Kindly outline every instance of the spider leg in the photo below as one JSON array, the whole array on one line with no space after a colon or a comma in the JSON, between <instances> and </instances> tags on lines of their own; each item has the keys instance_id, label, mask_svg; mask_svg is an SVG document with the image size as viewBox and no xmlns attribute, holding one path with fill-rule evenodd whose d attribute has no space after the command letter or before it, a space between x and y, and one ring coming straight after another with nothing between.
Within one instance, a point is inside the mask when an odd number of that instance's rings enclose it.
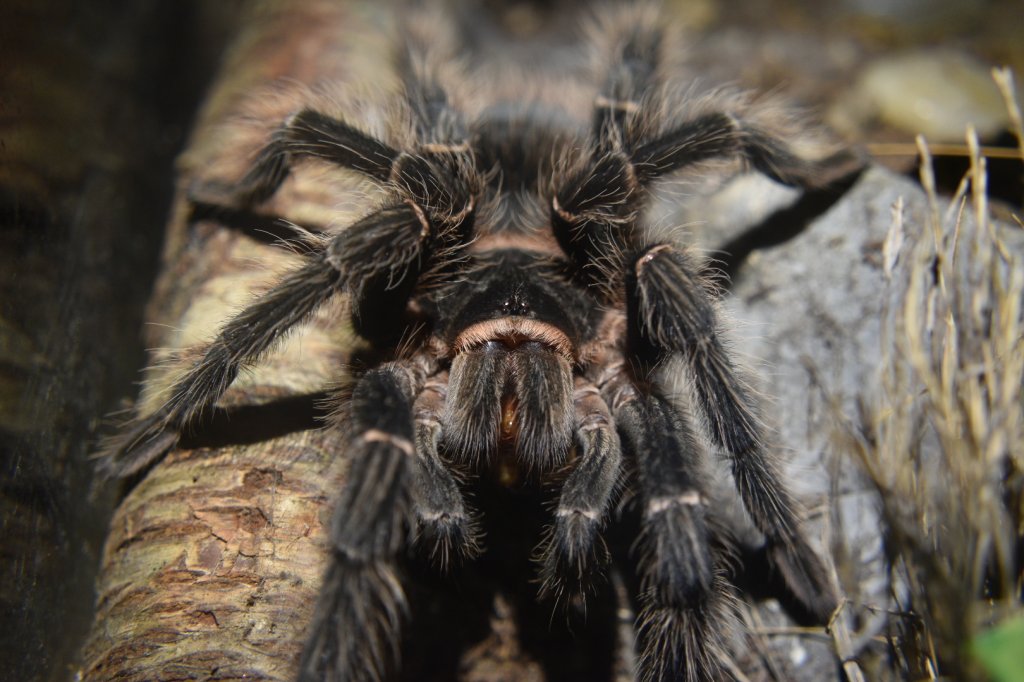
<instances>
[{"instance_id":1,"label":"spider leg","mask_svg":"<svg viewBox=\"0 0 1024 682\"><path fill-rule=\"evenodd\" d=\"M400 153L389 146L342 121L307 107L290 117L271 137L270 141L258 154L252 166L235 188L236 197L244 205L260 204L274 194L290 173L293 160L299 157L315 158L360 172L382 183L390 177L393 163Z\"/></svg>"},{"instance_id":2,"label":"spider leg","mask_svg":"<svg viewBox=\"0 0 1024 682\"><path fill-rule=\"evenodd\" d=\"M687 359L696 390L697 402L705 416L712 440L729 455L737 488L751 518L767 539L770 553L803 607L821 622L827 622L836 604L835 593L822 563L800 532L796 501L790 494L775 463L764 450L759 419L753 409L748 390L738 376L718 334L718 324L713 307L694 265L686 254L667 245L657 245L646 250L636 261L629 294L630 328L638 331L630 341L632 354L653 364L667 352L680 353Z\"/></svg>"},{"instance_id":3,"label":"spider leg","mask_svg":"<svg viewBox=\"0 0 1024 682\"><path fill-rule=\"evenodd\" d=\"M807 189L822 187L849 176L863 167L864 161L861 156L845 148L817 160L802 156L789 146L780 134L743 119L740 115L726 112L715 112L702 115L674 126L655 138L633 148L629 154L639 182L644 185L668 174L697 163L716 158L741 158L770 178L785 185Z\"/></svg>"},{"instance_id":4,"label":"spider leg","mask_svg":"<svg viewBox=\"0 0 1024 682\"><path fill-rule=\"evenodd\" d=\"M405 85L405 100L411 110L418 138L427 145L450 145L465 144L467 133L464 118L451 104L449 96L441 82L440 73L444 65L449 67L457 61L457 51L451 49L462 39L450 34L447 20L440 20L425 8L413 10L404 27L405 39L403 43L406 49L399 55L398 66Z\"/></svg>"},{"instance_id":5,"label":"spider leg","mask_svg":"<svg viewBox=\"0 0 1024 682\"><path fill-rule=\"evenodd\" d=\"M423 376L410 364L390 363L367 373L358 382L353 393L347 427L350 464L347 480L334 514L330 534L332 556L325 577L311 630L300 663L299 682L325 681L374 682L381 679L398 654L401 624L408 606L395 563L407 540L413 497L415 452L413 418L413 400Z\"/></svg>"},{"instance_id":6,"label":"spider leg","mask_svg":"<svg viewBox=\"0 0 1024 682\"><path fill-rule=\"evenodd\" d=\"M595 103L595 134L599 151L624 150L638 182L642 187L661 177L690 165L714 158L737 157L744 159L760 172L783 184L804 188L820 187L847 176L863 167L864 159L846 148L819 159L810 159L797 153L786 141L786 120L754 120L747 116L741 99L724 99L722 111L711 111L679 120L673 120L677 107L670 103L663 87L661 47L664 40L664 29L656 13L647 8L634 8L624 11L623 21L609 23L604 30L609 61L605 87Z\"/></svg>"},{"instance_id":7,"label":"spider leg","mask_svg":"<svg viewBox=\"0 0 1024 682\"><path fill-rule=\"evenodd\" d=\"M663 36L655 14L638 8L626 9L627 21L608 21L608 25L596 27L598 41L605 44L606 71L604 84L594 104L592 136L598 153L605 153L627 146L626 132L641 110L644 96L657 82Z\"/></svg>"},{"instance_id":8,"label":"spider leg","mask_svg":"<svg viewBox=\"0 0 1024 682\"><path fill-rule=\"evenodd\" d=\"M786 141L792 131L785 121L748 116L749 107L739 98L723 101L721 111L678 113L677 103L670 101L661 75L663 28L650 6L609 9L610 15L599 19L594 39L602 48L607 65L604 83L594 105L591 152L552 193L551 222L560 244L590 284L607 280L625 264L625 258L643 245L635 221L647 188L659 179L694 164L718 158L742 159L760 172L781 183L805 189L820 188L850 177L865 167L863 155L846 148L811 159Z\"/></svg>"},{"instance_id":9,"label":"spider leg","mask_svg":"<svg viewBox=\"0 0 1024 682\"><path fill-rule=\"evenodd\" d=\"M619 128L619 119L609 115L601 118L606 138L625 139L621 144L598 143L598 151L558 188L552 200L552 221L561 244L580 262L594 259L610 246L627 253L636 246L633 222L643 190L656 180L691 165L716 158L741 158L769 177L783 184L808 189L821 187L850 176L863 168L864 160L856 153L845 148L820 159L806 158L795 151L778 135L729 113L716 112L703 115L681 123L652 139L644 139Z\"/></svg>"},{"instance_id":10,"label":"spider leg","mask_svg":"<svg viewBox=\"0 0 1024 682\"><path fill-rule=\"evenodd\" d=\"M461 223L472 209L472 197L476 182L468 146L461 142L424 142L418 151L410 152L397 150L341 121L312 109L304 109L293 116L272 136L270 141L259 153L252 167L233 189L243 206L260 203L274 194L290 173L293 159L299 157L311 157L360 172L378 182L390 184L401 195L425 213L446 222ZM429 120L420 122L420 128L430 125L440 125Z\"/></svg>"},{"instance_id":11,"label":"spider leg","mask_svg":"<svg viewBox=\"0 0 1024 682\"><path fill-rule=\"evenodd\" d=\"M357 309L370 294L410 275L424 254L427 234L421 211L405 203L378 210L322 244L306 258L305 264L288 274L273 288L229 321L205 350L202 357L171 387L168 400L153 414L136 420L123 431L108 441L100 455L99 469L104 475L122 477L141 471L171 449L177 441L176 433L196 422L224 393L236 377L241 367L256 361L292 328L306 320L327 300L341 291L351 292Z\"/></svg>"},{"instance_id":12,"label":"spider leg","mask_svg":"<svg viewBox=\"0 0 1024 682\"><path fill-rule=\"evenodd\" d=\"M457 483L449 468L441 459L438 452L447 387L446 372L426 382L414 405L417 461L417 479L414 509L418 521L419 531L417 542L428 545L432 556L443 569L447 568L454 557L470 558L479 554L478 530Z\"/></svg>"},{"instance_id":13,"label":"spider leg","mask_svg":"<svg viewBox=\"0 0 1024 682\"><path fill-rule=\"evenodd\" d=\"M437 174L424 167L423 159L394 148L341 120L306 107L290 117L271 137L270 141L258 154L251 168L235 187L236 198L244 205L258 204L273 195L288 176L295 160L302 157L314 158L359 172L381 183L389 182L409 186L434 184ZM437 76L437 68L431 59L431 47L412 39L400 64L406 92L405 103L409 108L419 143L418 151L426 155L468 155L465 127L460 114L450 106L448 96Z\"/></svg>"},{"instance_id":14,"label":"spider leg","mask_svg":"<svg viewBox=\"0 0 1024 682\"><path fill-rule=\"evenodd\" d=\"M178 440L177 433L211 406L227 389L236 376L241 365L254 359L271 347L287 330L306 319L328 298L336 292L341 274L323 258L310 258L306 264L289 274L269 292L230 321L186 374L173 385L168 401L158 410L149 416L136 419L128 427L108 441L100 454L99 472L108 477L124 477L141 471L171 449Z\"/></svg>"},{"instance_id":15,"label":"spider leg","mask_svg":"<svg viewBox=\"0 0 1024 682\"><path fill-rule=\"evenodd\" d=\"M541 568L541 597L551 596L560 602L582 594L586 589L595 571L607 562L608 552L599 533L603 524L621 472L621 454L619 440L608 408L596 387L584 378L575 379L574 404L576 415L576 437L579 453L573 469L563 484L554 524L539 553Z\"/></svg>"},{"instance_id":16,"label":"spider leg","mask_svg":"<svg viewBox=\"0 0 1024 682\"><path fill-rule=\"evenodd\" d=\"M624 451L635 458L643 507L640 539L640 612L638 616L639 679L645 682L716 680L726 678L721 659L724 654L720 634L726 619L721 585L716 577L714 556L710 552L702 474L702 453L683 414L657 393L643 393L627 380L620 380L610 387L611 400Z\"/></svg>"}]
</instances>

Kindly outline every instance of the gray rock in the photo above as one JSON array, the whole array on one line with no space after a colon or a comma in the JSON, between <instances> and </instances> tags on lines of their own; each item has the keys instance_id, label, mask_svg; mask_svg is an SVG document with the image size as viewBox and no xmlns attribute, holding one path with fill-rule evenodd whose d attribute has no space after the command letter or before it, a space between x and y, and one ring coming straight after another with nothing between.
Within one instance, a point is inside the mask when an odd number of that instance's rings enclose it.
<instances>
[{"instance_id":1,"label":"gray rock","mask_svg":"<svg viewBox=\"0 0 1024 682\"><path fill-rule=\"evenodd\" d=\"M805 225L784 226L795 235L762 235L765 241L782 240L776 245L752 250L734 272L731 293L723 300L723 311L729 321L733 350L747 364L754 385L761 391L765 419L774 431L773 444L786 463L787 481L809 510L808 532L842 567L839 573L855 583L842 585L857 603L887 604L888 591L875 492L833 447L836 425L835 408L856 416L859 399L872 392L878 381L882 318L887 292L882 248L892 223L892 208L902 196L907 224L924 224L926 197L918 184L880 168L871 168L832 206ZM791 210L799 194L755 176L741 176L699 206L687 206L682 219L692 225L695 245L712 253L740 242L768 213ZM835 679L838 664L828 637L782 635L791 626L777 604L769 602L756 609L753 631L766 634L760 656L800 680ZM710 216L702 222L698 217L703 210Z\"/></svg>"},{"instance_id":2,"label":"gray rock","mask_svg":"<svg viewBox=\"0 0 1024 682\"><path fill-rule=\"evenodd\" d=\"M869 168L839 200L801 225L800 197L792 191L751 176L738 177L702 204L688 206L679 218L692 225L695 246L713 252L741 245L749 251L741 262L732 261L731 293L722 300L735 354L746 361L755 385L762 392L765 420L773 428L773 443L786 463L787 481L809 510L808 532L834 561L843 587L863 619L850 649L856 652L885 626L885 612L863 612L864 605L887 607L903 586L890 586L883 548L878 494L846 449L837 445L842 423L857 424L880 403L883 359L892 357L893 317L907 286L906 265L919 238L931 241L928 198L918 183L880 168ZM783 679L812 680L836 679L838 664L829 638L795 631L775 603L765 603L751 613L753 633L766 635L758 653L772 667L786 669ZM970 289L985 284L977 262L963 255L948 285ZM1024 232L1009 227L1000 234L1009 252L1024 253ZM961 254L977 233L971 210L966 210L961 228ZM938 443L926 433L921 446L925 458L937 452ZM894 206L901 205L902 230L894 230ZM957 216L955 211L943 221L948 231ZM939 216L947 211L948 202L939 200ZM766 233L764 225L773 225L778 234ZM797 221L787 225L779 216ZM757 219L757 209L768 212Z\"/></svg>"}]
</instances>

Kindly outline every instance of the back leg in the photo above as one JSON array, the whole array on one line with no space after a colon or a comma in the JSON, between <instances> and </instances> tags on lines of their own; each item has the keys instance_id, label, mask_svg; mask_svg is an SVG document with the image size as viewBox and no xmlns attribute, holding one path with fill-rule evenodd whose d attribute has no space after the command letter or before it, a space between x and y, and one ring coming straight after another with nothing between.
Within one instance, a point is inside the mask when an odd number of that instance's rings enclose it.
<instances>
[{"instance_id":1,"label":"back leg","mask_svg":"<svg viewBox=\"0 0 1024 682\"><path fill-rule=\"evenodd\" d=\"M606 8L611 16L598 15L590 30L595 56L603 72L603 83L594 103L592 138L598 154L629 147L625 132L633 130L635 121L641 115L647 93L658 87L662 79L660 73L664 38L658 14L653 5L636 5L630 7Z\"/></svg>"},{"instance_id":2,"label":"back leg","mask_svg":"<svg viewBox=\"0 0 1024 682\"><path fill-rule=\"evenodd\" d=\"M136 420L106 443L100 455L99 471L108 476L127 476L138 472L156 461L176 444L179 432L197 423L223 395L243 367L256 361L275 346L292 328L307 320L329 299L341 292L352 294L357 309L375 293L374 282L380 280L379 290L384 282L414 278L413 268L429 254L428 233L424 234L423 214L406 203L381 209L318 245L306 258L305 264L284 277L277 285L228 322L198 360L171 388L167 401L153 414Z\"/></svg>"},{"instance_id":3,"label":"back leg","mask_svg":"<svg viewBox=\"0 0 1024 682\"><path fill-rule=\"evenodd\" d=\"M406 102L411 112L416 135L424 151L432 151L468 147L467 130L464 118L453 102L443 83L448 78L464 78L459 65L459 48L463 41L451 28L452 20L424 8L412 11L402 27L404 38L398 58L398 70L404 84Z\"/></svg>"},{"instance_id":4,"label":"back leg","mask_svg":"<svg viewBox=\"0 0 1024 682\"><path fill-rule=\"evenodd\" d=\"M665 34L653 5L608 7L595 23L590 35L603 65L603 83L595 104L590 154L552 194L551 219L557 238L584 277L611 254L633 255L644 246L636 221L646 191L656 181L699 163L717 159L738 159L780 183L806 189L819 188L852 176L864 168L866 157L845 147L839 149L792 123L791 117L773 113L771 107L756 107L743 97L706 97L696 106L670 86L663 74ZM601 277L625 268L625 258L606 268L599 268ZM806 138L815 144L798 144Z\"/></svg>"},{"instance_id":5,"label":"back leg","mask_svg":"<svg viewBox=\"0 0 1024 682\"><path fill-rule=\"evenodd\" d=\"M769 106L754 107L748 99L737 95L700 98L689 92L683 99L665 75L667 31L654 4L642 4L606 10L616 16L599 18L593 39L604 52L606 74L604 86L596 101L594 133L599 151L624 150L641 186L696 163L715 158L741 158L758 171L783 184L804 188L821 187L863 168L864 157L845 148L809 156L792 143L797 136L813 137L808 130L800 130L792 120L792 114L774 110ZM695 99L701 104L696 107L691 102Z\"/></svg>"},{"instance_id":6,"label":"back leg","mask_svg":"<svg viewBox=\"0 0 1024 682\"><path fill-rule=\"evenodd\" d=\"M179 432L205 414L229 387L243 365L254 360L274 345L289 329L305 320L338 290L341 279L340 273L321 254L310 258L305 265L288 275L267 294L230 321L206 350L203 356L172 387L168 399L161 408L149 416L136 419L119 433L107 441L99 455L98 470L107 477L123 477L137 473L158 460L176 444Z\"/></svg>"},{"instance_id":7,"label":"back leg","mask_svg":"<svg viewBox=\"0 0 1024 682\"><path fill-rule=\"evenodd\" d=\"M295 161L303 157L319 159L344 168L352 169L380 182L388 180L400 152L344 122L312 109L303 109L292 116L272 135L270 141L259 153L250 169L233 190L236 198L243 206L259 204L272 196L288 176Z\"/></svg>"},{"instance_id":8,"label":"back leg","mask_svg":"<svg viewBox=\"0 0 1024 682\"><path fill-rule=\"evenodd\" d=\"M414 141L411 149L405 151L397 149L361 131L355 126L312 109L303 109L292 116L276 131L257 157L252 167L235 188L236 199L244 205L258 204L273 195L288 176L295 161L303 157L318 159L362 174L381 183L392 182L402 185L416 184L418 172L414 164L408 163L408 155L460 154L468 158L465 124L461 115L451 104L449 96L442 84L437 57L446 54L427 41L443 42L444 38L429 30L430 22L423 26L414 26L411 21L406 28L405 48L397 57L397 67L404 84L403 106L407 107L413 125Z\"/></svg>"}]
</instances>

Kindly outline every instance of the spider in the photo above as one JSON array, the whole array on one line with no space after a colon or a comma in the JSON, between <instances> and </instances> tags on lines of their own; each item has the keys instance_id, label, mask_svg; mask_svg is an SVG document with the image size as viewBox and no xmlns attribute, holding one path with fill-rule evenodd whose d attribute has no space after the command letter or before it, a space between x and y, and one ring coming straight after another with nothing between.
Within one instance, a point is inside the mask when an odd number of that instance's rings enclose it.
<instances>
[{"instance_id":1,"label":"spider","mask_svg":"<svg viewBox=\"0 0 1024 682\"><path fill-rule=\"evenodd\" d=\"M400 65L404 94L395 109L407 132L384 140L313 108L301 108L281 124L231 191L236 206L256 206L272 197L301 163L325 163L363 176L380 186L384 199L359 220L315 241L301 265L227 323L173 387L164 406L124 428L107 450L100 468L121 478L149 468L212 409L243 366L258 361L282 336L334 297L347 296L353 328L383 358L357 377L337 432L351 466L333 514L329 566L300 665L299 680L380 680L392 668L407 602L400 563L411 549L434 556L441 565L472 561L482 550L482 526L468 495L479 480L502 488L555 486L556 499L533 558L541 598L579 604L615 558L603 539L625 489L639 510L632 564L639 680L707 680L728 676L720 650L728 592L721 579L721 553L706 489L705 456L692 418L667 387L664 366L682 359L704 435L725 454L743 506L763 536L767 555L804 610L825 623L838 601L822 562L801 532L798 509L764 440L755 402L727 350L716 311L714 288L702 262L683 245L658 237L643 213L658 182L707 161L738 158L779 183L809 189L848 175L860 160L846 149L815 157L797 152L788 128L738 96L689 107L667 76L665 29L647 6L599 12L588 34L599 64L588 118L541 97L531 102L495 101L470 113L459 107L430 43L410 37Z\"/></svg>"}]
</instances>

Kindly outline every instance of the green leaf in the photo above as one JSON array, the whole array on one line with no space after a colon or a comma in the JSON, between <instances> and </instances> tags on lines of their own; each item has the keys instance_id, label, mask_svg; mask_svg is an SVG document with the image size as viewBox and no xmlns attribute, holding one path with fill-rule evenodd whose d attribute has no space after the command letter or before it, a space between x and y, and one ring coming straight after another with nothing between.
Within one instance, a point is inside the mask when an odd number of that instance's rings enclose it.
<instances>
[{"instance_id":1,"label":"green leaf","mask_svg":"<svg viewBox=\"0 0 1024 682\"><path fill-rule=\"evenodd\" d=\"M975 637L971 643L971 652L986 670L995 682L1024 682L1024 617L1016 617Z\"/></svg>"}]
</instances>

